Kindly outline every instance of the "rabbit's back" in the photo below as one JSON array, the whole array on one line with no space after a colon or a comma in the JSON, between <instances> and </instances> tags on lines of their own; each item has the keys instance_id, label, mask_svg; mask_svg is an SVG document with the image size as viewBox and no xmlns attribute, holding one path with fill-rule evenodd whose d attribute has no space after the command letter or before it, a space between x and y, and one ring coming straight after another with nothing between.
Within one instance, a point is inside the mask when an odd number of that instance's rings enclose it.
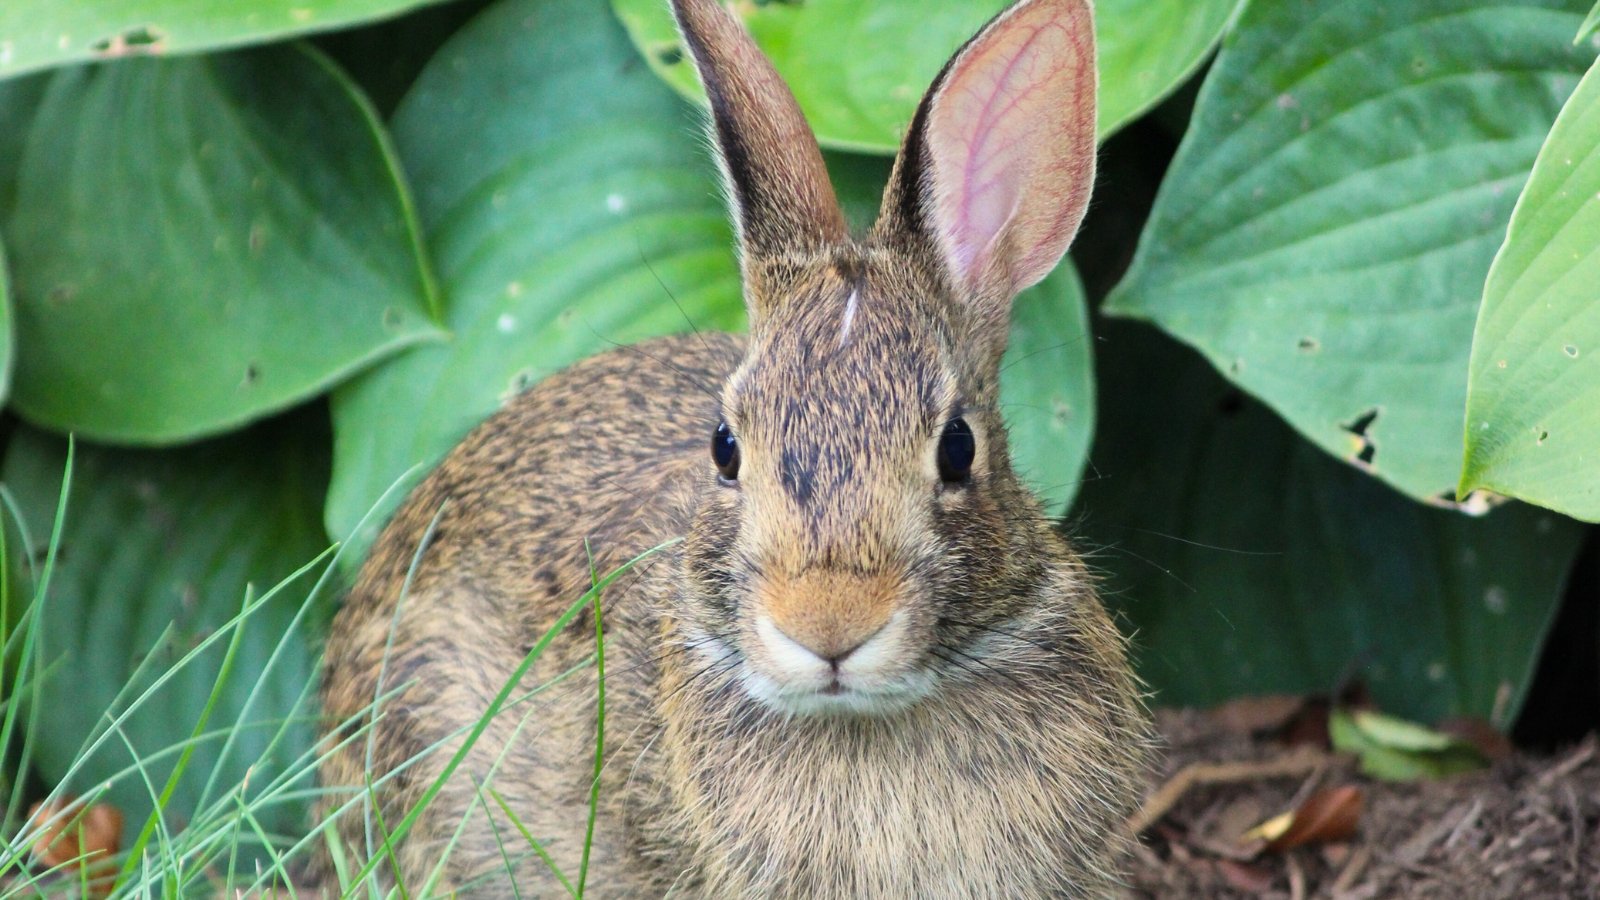
<instances>
[{"instance_id":1,"label":"rabbit's back","mask_svg":"<svg viewBox=\"0 0 1600 900\"><path fill-rule=\"evenodd\" d=\"M702 469L720 386L742 351L742 339L723 334L692 334L661 339L591 357L520 395L469 435L413 493L381 536L330 631L324 674L326 719L341 724L330 740L349 739L323 766L323 784L336 791L327 805L346 802L374 779L379 815L364 813L361 799L339 819L343 842L358 860L382 845L380 822L392 829L424 794L531 648L592 583L634 556L682 534L697 463ZM430 870L449 845L452 872L483 872L497 879L471 895L494 895L510 866L524 887L550 877L519 834L497 834L482 810L505 801L564 868L576 868L587 815L595 723L594 628L587 613L557 636L512 696L513 701L538 687L541 692L494 719L457 773L427 808L400 849L400 868L409 878ZM669 551L625 574L605 593L610 744L652 726L646 691L658 655L648 644L658 593L668 589ZM603 815L595 862L614 852ZM382 695L375 721L364 715ZM371 735L357 729L373 720Z\"/></svg>"}]
</instances>

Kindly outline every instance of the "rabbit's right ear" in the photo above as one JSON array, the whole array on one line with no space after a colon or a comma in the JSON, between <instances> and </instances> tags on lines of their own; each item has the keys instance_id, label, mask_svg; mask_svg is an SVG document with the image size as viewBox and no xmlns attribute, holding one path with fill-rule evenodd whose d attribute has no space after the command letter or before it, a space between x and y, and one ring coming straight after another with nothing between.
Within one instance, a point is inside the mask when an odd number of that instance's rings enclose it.
<instances>
[{"instance_id":1,"label":"rabbit's right ear","mask_svg":"<svg viewBox=\"0 0 1600 900\"><path fill-rule=\"evenodd\" d=\"M931 252L962 301L974 310L997 348L1003 347L1012 296L1049 274L1066 250L1085 213L1095 168L1096 79L1092 9L1089 0L1018 0L986 26L947 63L918 108L897 158L874 235L876 240Z\"/></svg>"},{"instance_id":2,"label":"rabbit's right ear","mask_svg":"<svg viewBox=\"0 0 1600 900\"><path fill-rule=\"evenodd\" d=\"M817 143L794 97L738 19L717 0L672 0L673 11L710 103L714 138L729 191L747 280L751 262L767 256L822 248L847 238L847 229ZM760 301L747 283L747 294L753 307ZM752 307L752 316L762 312Z\"/></svg>"}]
</instances>

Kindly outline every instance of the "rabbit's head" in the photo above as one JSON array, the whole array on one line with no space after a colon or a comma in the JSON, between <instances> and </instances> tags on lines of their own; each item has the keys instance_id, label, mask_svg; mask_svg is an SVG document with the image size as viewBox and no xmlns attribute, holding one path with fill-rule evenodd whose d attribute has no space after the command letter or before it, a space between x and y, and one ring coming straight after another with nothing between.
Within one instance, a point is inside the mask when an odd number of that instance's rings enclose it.
<instances>
[{"instance_id":1,"label":"rabbit's head","mask_svg":"<svg viewBox=\"0 0 1600 900\"><path fill-rule=\"evenodd\" d=\"M1091 11L1088 0L1022 0L992 21L951 59L922 100L897 158L876 226L861 240L849 236L815 140L789 91L734 17L715 0L674 0L675 13L710 100L713 131L738 232L751 337L746 356L720 390L720 421L708 421L704 484L685 548L686 584L675 611L684 644L762 704L785 713L889 714L968 680L992 677L1004 664L986 656L985 637L1031 611L1047 592L1061 593L1058 549L1037 504L1012 471L998 402L999 372L1014 294L1047 275L1065 252L1083 216L1094 174L1096 80Z\"/></svg>"}]
</instances>

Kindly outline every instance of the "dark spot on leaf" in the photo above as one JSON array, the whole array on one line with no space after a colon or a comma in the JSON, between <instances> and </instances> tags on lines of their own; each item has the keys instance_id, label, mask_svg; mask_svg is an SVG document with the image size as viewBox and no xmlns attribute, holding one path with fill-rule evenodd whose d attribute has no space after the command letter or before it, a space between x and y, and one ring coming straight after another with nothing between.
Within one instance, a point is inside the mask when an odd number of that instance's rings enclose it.
<instances>
[{"instance_id":1,"label":"dark spot on leaf","mask_svg":"<svg viewBox=\"0 0 1600 900\"><path fill-rule=\"evenodd\" d=\"M63 283L53 287L46 293L46 300L48 304L58 306L67 303L76 295L76 286L70 283Z\"/></svg>"},{"instance_id":2,"label":"dark spot on leaf","mask_svg":"<svg viewBox=\"0 0 1600 900\"><path fill-rule=\"evenodd\" d=\"M672 66L681 63L684 58L684 52L682 48L675 45L667 47L663 47L656 52L657 61L664 66Z\"/></svg>"},{"instance_id":3,"label":"dark spot on leaf","mask_svg":"<svg viewBox=\"0 0 1600 900\"><path fill-rule=\"evenodd\" d=\"M1297 345L1300 350L1308 352L1315 352L1320 349L1320 343L1314 338L1308 337L1304 337L1299 340Z\"/></svg>"},{"instance_id":4,"label":"dark spot on leaf","mask_svg":"<svg viewBox=\"0 0 1600 900\"><path fill-rule=\"evenodd\" d=\"M1367 435L1368 430L1378 417L1380 410L1373 408L1364 413L1351 422L1340 426L1346 431L1358 439L1356 443L1356 452L1352 459L1368 465L1372 464L1375 457L1376 447L1374 443Z\"/></svg>"},{"instance_id":5,"label":"dark spot on leaf","mask_svg":"<svg viewBox=\"0 0 1600 900\"><path fill-rule=\"evenodd\" d=\"M1536 443L1541 446L1548 439L1549 435L1548 431L1541 429L1538 433Z\"/></svg>"},{"instance_id":6,"label":"dark spot on leaf","mask_svg":"<svg viewBox=\"0 0 1600 900\"><path fill-rule=\"evenodd\" d=\"M1244 360L1236 357L1231 363L1229 367L1229 373L1233 375L1238 375L1244 367Z\"/></svg>"},{"instance_id":7,"label":"dark spot on leaf","mask_svg":"<svg viewBox=\"0 0 1600 900\"><path fill-rule=\"evenodd\" d=\"M244 384L247 386L255 384L260 379L259 364L252 362L247 364L244 376Z\"/></svg>"},{"instance_id":8,"label":"dark spot on leaf","mask_svg":"<svg viewBox=\"0 0 1600 900\"><path fill-rule=\"evenodd\" d=\"M266 235L265 227L261 224L257 223L251 227L248 238L248 247L252 253L259 254L265 245Z\"/></svg>"},{"instance_id":9,"label":"dark spot on leaf","mask_svg":"<svg viewBox=\"0 0 1600 900\"><path fill-rule=\"evenodd\" d=\"M384 328L393 331L399 329L403 320L401 311L397 307L390 306L385 308L382 317L382 323Z\"/></svg>"}]
</instances>

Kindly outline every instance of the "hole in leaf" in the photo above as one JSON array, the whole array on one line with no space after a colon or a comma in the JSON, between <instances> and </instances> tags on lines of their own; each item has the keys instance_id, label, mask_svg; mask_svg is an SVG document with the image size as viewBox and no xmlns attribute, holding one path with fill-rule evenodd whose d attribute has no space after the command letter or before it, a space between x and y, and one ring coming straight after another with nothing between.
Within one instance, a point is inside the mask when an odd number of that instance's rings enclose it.
<instances>
[{"instance_id":1,"label":"hole in leaf","mask_svg":"<svg viewBox=\"0 0 1600 900\"><path fill-rule=\"evenodd\" d=\"M1574 345L1567 345L1562 349L1566 355L1571 358L1577 358L1579 355L1579 349Z\"/></svg>"},{"instance_id":2,"label":"hole in leaf","mask_svg":"<svg viewBox=\"0 0 1600 900\"><path fill-rule=\"evenodd\" d=\"M1371 465L1375 457L1376 445L1367 434L1369 429L1378 417L1380 412L1379 408L1372 408L1349 423L1339 426L1355 437L1353 459L1363 464Z\"/></svg>"},{"instance_id":3,"label":"hole in leaf","mask_svg":"<svg viewBox=\"0 0 1600 900\"><path fill-rule=\"evenodd\" d=\"M668 66L676 65L682 62L684 58L684 52L682 48L675 45L659 48L656 52L656 58L661 65Z\"/></svg>"},{"instance_id":4,"label":"hole in leaf","mask_svg":"<svg viewBox=\"0 0 1600 900\"><path fill-rule=\"evenodd\" d=\"M113 58L132 55L159 53L164 50L165 33L152 26L138 26L124 30L118 34L92 42L89 47L98 55L107 58Z\"/></svg>"}]
</instances>

